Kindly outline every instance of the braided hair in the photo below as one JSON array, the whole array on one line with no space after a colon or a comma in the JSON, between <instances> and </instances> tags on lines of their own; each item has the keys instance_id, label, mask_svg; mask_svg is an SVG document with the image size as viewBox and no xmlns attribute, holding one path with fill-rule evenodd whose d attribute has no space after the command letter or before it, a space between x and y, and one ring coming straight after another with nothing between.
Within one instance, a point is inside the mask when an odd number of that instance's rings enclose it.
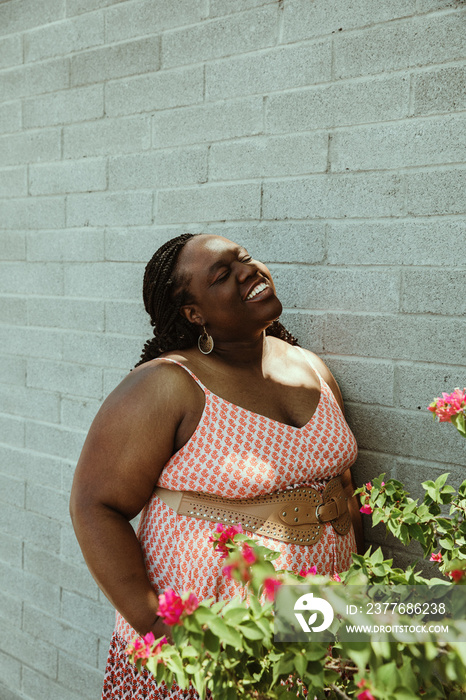
<instances>
[{"instance_id":1,"label":"braided hair","mask_svg":"<svg viewBox=\"0 0 466 700\"><path fill-rule=\"evenodd\" d=\"M186 277L182 278L176 271L176 266L180 252L186 243L197 234L184 233L168 241L157 250L145 268L143 284L143 298L145 308L150 317L150 322L153 328L153 337L146 341L139 361L136 367L155 358L168 351L180 350L192 347L196 344L199 336L199 327L189 322L180 312L181 307L191 302L188 290L190 280ZM276 320L266 330L266 334L277 337L293 345L297 345L299 341Z\"/></svg>"}]
</instances>

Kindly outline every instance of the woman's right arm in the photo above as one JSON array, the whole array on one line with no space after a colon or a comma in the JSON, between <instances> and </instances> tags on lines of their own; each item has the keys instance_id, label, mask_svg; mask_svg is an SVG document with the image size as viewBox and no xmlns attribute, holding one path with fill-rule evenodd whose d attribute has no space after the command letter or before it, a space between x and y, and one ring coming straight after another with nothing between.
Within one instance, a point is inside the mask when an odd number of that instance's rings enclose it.
<instances>
[{"instance_id":1,"label":"woman's right arm","mask_svg":"<svg viewBox=\"0 0 466 700\"><path fill-rule=\"evenodd\" d=\"M150 497L164 465L173 454L177 429L183 419L183 402L176 397L186 398L184 374L163 363L134 370L108 397L95 418L85 442L76 470L70 501L70 512L77 537L89 569L100 587L115 607L136 631L143 635L153 629L157 618L158 599L146 573L142 550L130 522L141 510Z\"/></svg>"}]
</instances>

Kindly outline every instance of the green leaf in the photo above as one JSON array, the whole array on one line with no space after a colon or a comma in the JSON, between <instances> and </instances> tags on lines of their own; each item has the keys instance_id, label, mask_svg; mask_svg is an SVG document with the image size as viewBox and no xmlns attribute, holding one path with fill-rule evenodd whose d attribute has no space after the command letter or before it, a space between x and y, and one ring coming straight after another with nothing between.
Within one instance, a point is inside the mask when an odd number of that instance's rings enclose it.
<instances>
[{"instance_id":1,"label":"green leaf","mask_svg":"<svg viewBox=\"0 0 466 700\"><path fill-rule=\"evenodd\" d=\"M261 629L251 620L242 624L238 626L238 630L241 631L244 636L248 639L256 640L257 639L263 639L264 635Z\"/></svg>"},{"instance_id":2,"label":"green leaf","mask_svg":"<svg viewBox=\"0 0 466 700\"><path fill-rule=\"evenodd\" d=\"M229 624L235 625L239 623L248 617L248 610L243 607L234 607L236 608L231 608L225 612L224 611L223 619Z\"/></svg>"},{"instance_id":3,"label":"green leaf","mask_svg":"<svg viewBox=\"0 0 466 700\"><path fill-rule=\"evenodd\" d=\"M222 640L222 642L230 645L237 649L242 648L242 638L236 630L225 623L222 619L217 617L212 619L210 623L210 630L214 633Z\"/></svg>"}]
</instances>

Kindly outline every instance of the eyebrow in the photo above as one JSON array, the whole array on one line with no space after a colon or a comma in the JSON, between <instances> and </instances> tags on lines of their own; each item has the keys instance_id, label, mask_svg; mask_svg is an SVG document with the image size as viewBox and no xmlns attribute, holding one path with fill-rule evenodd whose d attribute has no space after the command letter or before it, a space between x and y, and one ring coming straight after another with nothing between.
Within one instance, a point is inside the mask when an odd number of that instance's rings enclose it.
<instances>
[{"instance_id":1,"label":"eyebrow","mask_svg":"<svg viewBox=\"0 0 466 700\"><path fill-rule=\"evenodd\" d=\"M228 267L229 263L222 259L211 265L208 269L208 277L209 281L218 269L222 267ZM248 252L244 246L238 246L231 252L237 254L241 252Z\"/></svg>"}]
</instances>

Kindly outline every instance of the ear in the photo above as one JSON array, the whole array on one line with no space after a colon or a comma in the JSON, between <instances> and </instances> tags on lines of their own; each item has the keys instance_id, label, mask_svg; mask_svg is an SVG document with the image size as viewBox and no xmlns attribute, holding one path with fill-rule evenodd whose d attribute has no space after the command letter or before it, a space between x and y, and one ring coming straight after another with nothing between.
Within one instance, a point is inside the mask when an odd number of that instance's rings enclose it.
<instances>
[{"instance_id":1,"label":"ear","mask_svg":"<svg viewBox=\"0 0 466 700\"><path fill-rule=\"evenodd\" d=\"M204 318L195 305L188 305L181 306L180 310L180 314L186 318L189 322L195 325L203 326L206 322Z\"/></svg>"}]
</instances>

